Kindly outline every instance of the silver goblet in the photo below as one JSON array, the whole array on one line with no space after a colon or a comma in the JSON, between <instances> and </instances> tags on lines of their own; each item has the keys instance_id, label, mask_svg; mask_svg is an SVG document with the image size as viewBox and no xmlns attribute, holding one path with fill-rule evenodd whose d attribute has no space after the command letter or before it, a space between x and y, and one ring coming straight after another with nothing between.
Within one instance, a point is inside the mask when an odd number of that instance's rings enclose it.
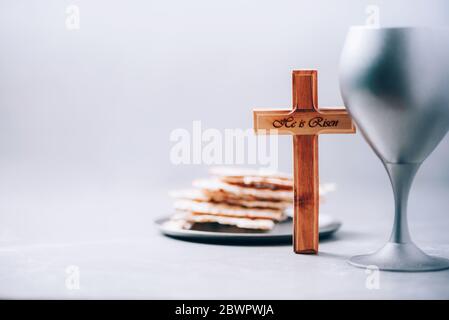
<instances>
[{"instance_id":1,"label":"silver goblet","mask_svg":"<svg viewBox=\"0 0 449 320\"><path fill-rule=\"evenodd\" d=\"M375 253L352 257L349 261L353 266L364 267L375 265L381 270L400 271L429 271L449 268L449 260L427 255L412 242L409 232L407 220L407 199L413 179L420 165L435 148L445 135L449 128L449 28L386 28L352 27L347 36L340 62L340 88L344 102L363 136L385 166L393 188L395 203L394 225L389 242Z\"/></svg>"}]
</instances>

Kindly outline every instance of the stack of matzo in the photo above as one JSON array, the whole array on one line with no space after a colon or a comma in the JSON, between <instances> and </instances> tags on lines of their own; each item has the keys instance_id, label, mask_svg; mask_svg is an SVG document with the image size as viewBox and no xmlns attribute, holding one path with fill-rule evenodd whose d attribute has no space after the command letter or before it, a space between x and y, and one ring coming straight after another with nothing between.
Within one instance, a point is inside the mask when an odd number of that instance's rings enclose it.
<instances>
[{"instance_id":1,"label":"stack of matzo","mask_svg":"<svg viewBox=\"0 0 449 320\"><path fill-rule=\"evenodd\" d=\"M189 229L198 224L215 224L232 226L243 229L264 230L271 230L276 223L286 219L285 210L291 206L293 197L293 181L291 176L283 173L260 170L229 168L214 168L210 170L212 177L208 179L193 180L193 189L175 191L170 194L175 199L174 206L176 212L170 222L177 227Z\"/></svg>"}]
</instances>

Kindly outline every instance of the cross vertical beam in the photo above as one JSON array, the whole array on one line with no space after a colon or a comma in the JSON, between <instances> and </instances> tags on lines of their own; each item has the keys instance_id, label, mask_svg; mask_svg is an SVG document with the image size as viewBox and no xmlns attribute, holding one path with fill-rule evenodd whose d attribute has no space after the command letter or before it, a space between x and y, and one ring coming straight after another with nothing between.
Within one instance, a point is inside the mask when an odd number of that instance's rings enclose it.
<instances>
[{"instance_id":1,"label":"cross vertical beam","mask_svg":"<svg viewBox=\"0 0 449 320\"><path fill-rule=\"evenodd\" d=\"M294 190L294 218L293 245L295 253L312 254L316 254L318 251L319 234L318 223L319 201L319 184L318 161L318 135L315 134L311 135L293 135L293 142ZM292 83L293 110L300 112L303 111L316 111L318 105L317 98L317 72L313 70L298 70L293 72Z\"/></svg>"}]
</instances>

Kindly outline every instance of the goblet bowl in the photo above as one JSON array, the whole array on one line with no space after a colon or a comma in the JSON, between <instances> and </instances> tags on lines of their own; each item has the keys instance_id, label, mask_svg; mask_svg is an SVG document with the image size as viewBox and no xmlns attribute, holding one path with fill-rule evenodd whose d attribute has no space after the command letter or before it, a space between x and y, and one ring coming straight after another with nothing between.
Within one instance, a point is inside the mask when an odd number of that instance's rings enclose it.
<instances>
[{"instance_id":1,"label":"goblet bowl","mask_svg":"<svg viewBox=\"0 0 449 320\"><path fill-rule=\"evenodd\" d=\"M437 146L449 129L449 28L386 28L352 27L348 33L341 57L340 66L340 88L344 102L362 134L384 165L389 175L395 197L395 216L393 229L389 242L374 254L352 257L349 263L361 267L374 265L383 270L402 271L425 271L449 268L449 260L427 255L412 242L408 229L407 216L407 199L413 179L420 165Z\"/></svg>"}]
</instances>

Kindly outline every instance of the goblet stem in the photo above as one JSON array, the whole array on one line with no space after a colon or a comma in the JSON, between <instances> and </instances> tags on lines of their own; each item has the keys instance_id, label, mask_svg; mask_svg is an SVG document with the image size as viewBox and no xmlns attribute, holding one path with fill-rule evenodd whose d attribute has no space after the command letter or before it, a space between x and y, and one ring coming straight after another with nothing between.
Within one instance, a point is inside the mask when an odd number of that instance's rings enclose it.
<instances>
[{"instance_id":1,"label":"goblet stem","mask_svg":"<svg viewBox=\"0 0 449 320\"><path fill-rule=\"evenodd\" d=\"M411 239L408 227L407 214L407 206L409 193L413 180L420 165L420 163L393 163L383 162L388 173L392 186L394 195L395 207L394 223L392 232L390 238L390 242L395 243L410 243Z\"/></svg>"},{"instance_id":2,"label":"goblet stem","mask_svg":"<svg viewBox=\"0 0 449 320\"><path fill-rule=\"evenodd\" d=\"M427 255L418 247L412 242L408 228L407 215L407 204L409 192L416 173L421 163L392 163L384 162L384 165L389 175L394 194L395 206L395 213L393 229L389 241L380 249L374 253L366 255L353 256L348 262L358 267L364 267L375 266L382 270L397 271L428 271L445 269L449 268L449 260L442 258Z\"/></svg>"}]
</instances>

